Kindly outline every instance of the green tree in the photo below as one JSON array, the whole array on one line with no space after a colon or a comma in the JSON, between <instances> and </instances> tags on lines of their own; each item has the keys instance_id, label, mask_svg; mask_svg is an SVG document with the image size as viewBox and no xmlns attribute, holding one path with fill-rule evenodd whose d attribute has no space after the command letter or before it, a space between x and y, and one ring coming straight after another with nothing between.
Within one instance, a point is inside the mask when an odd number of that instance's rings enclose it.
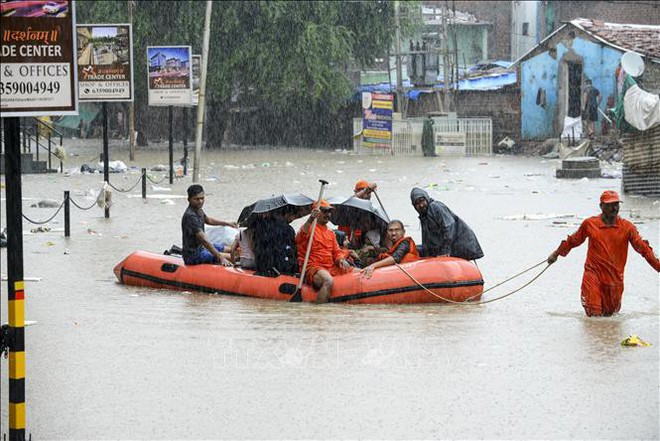
<instances>
[{"instance_id":1,"label":"green tree","mask_svg":"<svg viewBox=\"0 0 660 441\"><path fill-rule=\"evenodd\" d=\"M370 66L376 58L384 58L390 45L393 26L393 3L388 1L345 2L333 1L233 1L214 2L212 20L207 84L208 132L209 145L218 146L229 122L248 128L254 125L250 142L315 145L332 144L333 129L339 116L347 114L354 97L354 85L349 78L348 71ZM191 45L194 53L201 53L205 1L136 1L134 5L133 27L134 41L134 67L138 131L148 131L154 125L147 123L156 110L147 108L146 76L147 72L146 47L153 45ZM78 23L127 22L127 1L78 1ZM268 131L263 129L263 122L268 122Z\"/></svg>"}]
</instances>

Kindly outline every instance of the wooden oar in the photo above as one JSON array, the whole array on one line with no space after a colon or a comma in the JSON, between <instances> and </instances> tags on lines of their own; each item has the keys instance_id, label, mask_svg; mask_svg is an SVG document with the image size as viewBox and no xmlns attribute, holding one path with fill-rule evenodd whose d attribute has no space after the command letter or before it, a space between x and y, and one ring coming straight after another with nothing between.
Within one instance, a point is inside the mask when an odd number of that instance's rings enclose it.
<instances>
[{"instance_id":1,"label":"wooden oar","mask_svg":"<svg viewBox=\"0 0 660 441\"><path fill-rule=\"evenodd\" d=\"M291 302L302 302L302 288L312 245L315 228L317 223L316 217L313 221L310 232L308 243L299 281L296 290L289 300ZM320 209L320 206L324 191L324 187L329 183L324 180L318 180L321 184L319 195L317 202L317 209Z\"/></svg>"},{"instance_id":2,"label":"wooden oar","mask_svg":"<svg viewBox=\"0 0 660 441\"><path fill-rule=\"evenodd\" d=\"M377 192L374 190L372 190L372 191L376 197L380 206L383 211L384 214L387 219L388 223L391 220L386 211L379 197Z\"/></svg>"}]
</instances>

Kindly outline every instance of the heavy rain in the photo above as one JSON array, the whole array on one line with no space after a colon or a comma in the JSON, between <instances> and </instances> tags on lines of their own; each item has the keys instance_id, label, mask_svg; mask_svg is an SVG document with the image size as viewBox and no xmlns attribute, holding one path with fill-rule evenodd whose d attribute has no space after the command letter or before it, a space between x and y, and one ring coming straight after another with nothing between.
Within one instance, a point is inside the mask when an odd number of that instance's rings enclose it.
<instances>
[{"instance_id":1,"label":"heavy rain","mask_svg":"<svg viewBox=\"0 0 660 441\"><path fill-rule=\"evenodd\" d=\"M660 435L660 308L657 250L660 244L660 54L651 41L660 37L660 6L654 2L556 1L283 2L3 1L1 259L0 434L11 440L33 439L658 439ZM25 31L25 41L4 32L19 32L28 20L43 20L41 31L69 22L71 36L56 43L73 59L24 60L3 55L45 37ZM182 217L195 202L188 190L194 183L204 187L205 239L182 239ZM591 295L587 274L624 279L620 310L610 308L611 284ZM281 234L298 234L288 265L274 263L283 236L274 232L272 219L286 219ZM28 64L77 74L75 88L55 77L13 75ZM334 248L347 244L325 270L317 268L327 231ZM596 249L603 234L625 230L623 263L612 237L605 252ZM398 234L411 238L422 257L400 260ZM466 228L474 233L483 258L458 250ZM582 243L568 237L599 220L601 226ZM252 229L253 255L231 249ZM414 187L428 194L428 212L420 212ZM548 265L549 256L569 243L575 248ZM601 275L598 258L622 273ZM125 258L144 255L143 267L129 267ZM356 273L344 274L337 268L350 261ZM614 205L619 209L614 225L607 224ZM213 264L193 262L205 252ZM323 271L334 276L334 285L326 286ZM327 287L329 302L319 304Z\"/></svg>"}]
</instances>

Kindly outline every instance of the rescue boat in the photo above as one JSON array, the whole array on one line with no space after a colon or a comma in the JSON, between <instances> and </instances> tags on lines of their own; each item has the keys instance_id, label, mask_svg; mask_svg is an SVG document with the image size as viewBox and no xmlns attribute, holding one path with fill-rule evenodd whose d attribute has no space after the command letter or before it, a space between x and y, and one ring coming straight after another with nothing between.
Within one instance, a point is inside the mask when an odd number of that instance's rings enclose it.
<instances>
[{"instance_id":1,"label":"rescue boat","mask_svg":"<svg viewBox=\"0 0 660 441\"><path fill-rule=\"evenodd\" d=\"M473 263L459 258L447 257L434 257L394 266L378 268L368 280L358 272L336 276L329 301L336 303L365 304L399 304L440 303L448 300L453 302L480 301L484 283L480 271ZM296 290L299 278L288 275L269 277L258 275L252 271L239 268L207 264L186 266L180 257L141 251L136 251L115 266L114 273L120 283L135 286L190 291L288 301ZM317 291L305 283L302 289L302 300L308 302L316 302Z\"/></svg>"}]
</instances>

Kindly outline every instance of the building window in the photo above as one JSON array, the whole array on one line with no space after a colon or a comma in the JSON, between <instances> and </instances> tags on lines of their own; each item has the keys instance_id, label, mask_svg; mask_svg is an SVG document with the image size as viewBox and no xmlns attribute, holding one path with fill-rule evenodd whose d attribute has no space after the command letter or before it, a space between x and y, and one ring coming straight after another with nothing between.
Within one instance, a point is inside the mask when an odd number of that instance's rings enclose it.
<instances>
[{"instance_id":1,"label":"building window","mask_svg":"<svg viewBox=\"0 0 660 441\"><path fill-rule=\"evenodd\" d=\"M529 23L527 22L523 22L522 25L522 35L527 36L529 35Z\"/></svg>"}]
</instances>

